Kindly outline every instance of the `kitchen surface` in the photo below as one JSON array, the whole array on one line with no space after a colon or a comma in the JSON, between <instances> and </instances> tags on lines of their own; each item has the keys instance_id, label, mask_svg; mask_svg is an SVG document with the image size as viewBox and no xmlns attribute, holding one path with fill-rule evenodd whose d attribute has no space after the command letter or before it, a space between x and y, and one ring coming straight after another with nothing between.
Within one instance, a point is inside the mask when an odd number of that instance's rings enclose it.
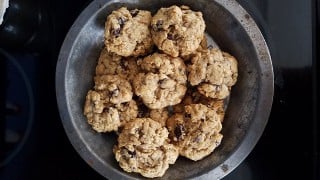
<instances>
[{"instance_id":1,"label":"kitchen surface","mask_svg":"<svg viewBox=\"0 0 320 180\"><path fill-rule=\"evenodd\" d=\"M92 1L84 0L11 0L0 28L0 100L0 180L20 180L41 178L48 179L104 179L81 158L70 143L64 130L58 113L55 90L55 74L57 58L63 41L69 29L79 14ZM262 32L270 49L274 71L274 96L272 109L268 123L263 134L254 149L240 165L223 179L228 180L266 180L287 179L291 177L298 179L320 179L318 132L318 123L316 119L316 71L315 62L320 53L315 50L319 45L319 34L315 34L317 27L319 32L319 1L309 0L264 0L237 0L255 20Z\"/></svg>"}]
</instances>

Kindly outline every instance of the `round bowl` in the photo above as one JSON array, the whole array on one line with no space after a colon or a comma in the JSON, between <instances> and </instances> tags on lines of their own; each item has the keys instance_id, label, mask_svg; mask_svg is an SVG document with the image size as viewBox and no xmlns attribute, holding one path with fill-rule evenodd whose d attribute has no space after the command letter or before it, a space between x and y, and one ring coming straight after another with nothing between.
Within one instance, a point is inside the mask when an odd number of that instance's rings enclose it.
<instances>
[{"instance_id":1,"label":"round bowl","mask_svg":"<svg viewBox=\"0 0 320 180\"><path fill-rule=\"evenodd\" d=\"M237 58L238 62L239 75L237 83L232 89L223 125L222 133L224 137L221 144L212 154L201 160L196 162L180 157L175 164L169 167L162 179L190 179L194 178L209 179L220 179L229 173L242 162L251 151L259 139L267 123L272 104L273 92L273 72L270 54L266 43L256 24L249 14L234 0L160 0L156 1L144 0L95 0L79 16L68 33L62 46L56 68L56 92L59 111L66 133L75 149L86 162L95 170L108 179L143 179L139 174L124 172L119 166L114 157L112 150L113 146L116 142L116 135L112 133L97 133L91 128L83 114L83 108L87 91L93 87L93 78L97 61L104 44L104 25L106 18L112 11L124 6L130 9L135 8L149 10L154 14L158 8L174 5L188 5L192 10L201 11L206 22L206 31L221 49L228 52Z\"/></svg>"}]
</instances>

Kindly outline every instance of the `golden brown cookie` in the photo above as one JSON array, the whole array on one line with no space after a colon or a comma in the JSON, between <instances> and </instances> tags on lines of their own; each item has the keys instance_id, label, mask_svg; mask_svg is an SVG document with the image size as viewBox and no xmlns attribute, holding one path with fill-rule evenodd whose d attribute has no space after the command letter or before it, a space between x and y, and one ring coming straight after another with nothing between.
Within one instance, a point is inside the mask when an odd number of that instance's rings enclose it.
<instances>
[{"instance_id":1,"label":"golden brown cookie","mask_svg":"<svg viewBox=\"0 0 320 180\"><path fill-rule=\"evenodd\" d=\"M219 85L215 85L207 83L203 83L198 86L198 90L199 92L207 97L219 99L224 99L230 95L230 93L231 87L226 86L225 84Z\"/></svg>"},{"instance_id":2,"label":"golden brown cookie","mask_svg":"<svg viewBox=\"0 0 320 180\"><path fill-rule=\"evenodd\" d=\"M96 75L100 76L103 75L118 75L132 82L133 79L139 71L137 64L137 58L131 57L123 57L113 54L108 53L105 47L101 52L100 55L97 66L96 67Z\"/></svg>"},{"instance_id":3,"label":"golden brown cookie","mask_svg":"<svg viewBox=\"0 0 320 180\"><path fill-rule=\"evenodd\" d=\"M131 101L119 104L113 105L118 111L121 125L119 126L122 126L129 122L137 117L138 113L138 108L136 102L133 100L131 100Z\"/></svg>"},{"instance_id":4,"label":"golden brown cookie","mask_svg":"<svg viewBox=\"0 0 320 180\"><path fill-rule=\"evenodd\" d=\"M165 54L155 53L151 55L146 57L138 63L143 73L139 73L133 82L134 89L137 96L141 97L145 105L151 109L160 109L172 105L179 104L186 91L186 80L187 82L186 73L186 68L182 59L177 57L175 58Z\"/></svg>"},{"instance_id":5,"label":"golden brown cookie","mask_svg":"<svg viewBox=\"0 0 320 180\"><path fill-rule=\"evenodd\" d=\"M179 154L177 149L172 144L168 144L168 132L166 128L161 126L161 124L149 118L138 118L130 122L125 125L118 138L118 144L114 148L113 152L114 152L116 160L118 161L121 168L128 172L134 172L139 173L143 176L151 178L157 177L161 177L169 167L169 164L174 164Z\"/></svg>"},{"instance_id":6,"label":"golden brown cookie","mask_svg":"<svg viewBox=\"0 0 320 180\"><path fill-rule=\"evenodd\" d=\"M84 114L87 118L88 122L96 132L107 132L116 131L120 125L120 120L118 111L114 108L106 108L105 104L109 103L103 93L101 93L94 91L90 90L87 95L85 104L84 109Z\"/></svg>"},{"instance_id":7,"label":"golden brown cookie","mask_svg":"<svg viewBox=\"0 0 320 180\"><path fill-rule=\"evenodd\" d=\"M152 50L153 44L149 27L150 23L152 17L149 11L135 9L130 11L127 8L123 7L119 9L112 12L107 18L105 25L105 45L108 51L109 52L114 53L118 55L127 57L130 56L137 56L144 55L148 53Z\"/></svg>"},{"instance_id":8,"label":"golden brown cookie","mask_svg":"<svg viewBox=\"0 0 320 180\"><path fill-rule=\"evenodd\" d=\"M100 54L96 67L96 75L111 75L124 74L124 70L120 64L123 59L122 57L117 55L108 53L107 49L105 48L103 48L100 53Z\"/></svg>"},{"instance_id":9,"label":"golden brown cookie","mask_svg":"<svg viewBox=\"0 0 320 180\"><path fill-rule=\"evenodd\" d=\"M125 79L120 76L116 75L103 75L101 76L97 76L94 78L95 84L94 89L100 91L104 91L110 103L117 104L118 104L131 101L133 95L132 88L129 82Z\"/></svg>"},{"instance_id":10,"label":"golden brown cookie","mask_svg":"<svg viewBox=\"0 0 320 180\"><path fill-rule=\"evenodd\" d=\"M189 55L198 48L200 43L203 38L205 29L205 23L201 12L197 12L190 10L188 6L183 6L179 7L174 5L174 6L159 9L156 14L152 17L151 26L152 39L159 49L168 54L174 57L183 56Z\"/></svg>"},{"instance_id":11,"label":"golden brown cookie","mask_svg":"<svg viewBox=\"0 0 320 180\"><path fill-rule=\"evenodd\" d=\"M193 87L189 87L186 94L181 103L177 104L178 105L173 106L173 112L176 113L184 113L186 104L187 105L194 104L202 104L213 110L220 116L219 119L220 119L222 123L224 118L225 112L225 107L226 109L225 102L226 100L215 99L209 98L203 95L197 91L197 89Z\"/></svg>"},{"instance_id":12,"label":"golden brown cookie","mask_svg":"<svg viewBox=\"0 0 320 180\"><path fill-rule=\"evenodd\" d=\"M200 93L208 97L222 99L226 98L230 92L230 87L236 83L238 75L237 62L235 58L228 54L223 52L218 49L213 49L209 50L205 50L196 53L196 55L192 58L191 63L188 67L188 73L189 71L188 79L191 85L195 86L199 84L198 89Z\"/></svg>"},{"instance_id":13,"label":"golden brown cookie","mask_svg":"<svg viewBox=\"0 0 320 180\"><path fill-rule=\"evenodd\" d=\"M100 132L106 132L117 131L119 127L123 126L125 124L133 119L137 118L137 106L134 100L124 103L115 105L115 104L109 102L109 99L104 91L97 91L89 90L87 94L84 109L84 113L89 123L95 131Z\"/></svg>"},{"instance_id":14,"label":"golden brown cookie","mask_svg":"<svg viewBox=\"0 0 320 180\"><path fill-rule=\"evenodd\" d=\"M220 117L215 111L202 104L192 104L185 106L185 112L175 114L167 120L167 124L168 130L170 134L170 138L179 149L180 155L184 156L192 160L196 161L202 159L212 153L217 146L219 146L223 136L220 132L222 128Z\"/></svg>"}]
</instances>

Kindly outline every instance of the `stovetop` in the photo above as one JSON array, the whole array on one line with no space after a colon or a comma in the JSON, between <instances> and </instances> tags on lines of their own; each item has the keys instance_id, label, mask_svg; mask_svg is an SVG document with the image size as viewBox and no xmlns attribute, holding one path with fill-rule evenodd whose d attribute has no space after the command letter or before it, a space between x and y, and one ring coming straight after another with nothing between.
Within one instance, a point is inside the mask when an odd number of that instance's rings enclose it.
<instances>
[{"instance_id":1,"label":"stovetop","mask_svg":"<svg viewBox=\"0 0 320 180\"><path fill-rule=\"evenodd\" d=\"M0 26L0 60L1 84L0 138L0 179L33 179L37 178L54 179L105 179L81 159L70 143L65 133L58 113L55 92L55 66L61 45L68 30L78 15L91 2L87 0L49 1L30 0L20 1L11 0L17 7L8 14L7 23L11 17L12 27L19 26L15 23L19 17L19 8L23 10L25 21L38 22L30 26L22 28L24 33L20 34L22 38L16 38L17 34L10 34L3 37L4 33L9 27ZM316 56L315 42L320 42L315 40L316 19L311 18L316 14L315 6L316 1L282 0L284 1L272 0L261 1L238 0L241 5L253 16L265 37L271 52L275 76L275 92L272 109L268 123L263 134L258 143L250 154L237 168L223 179L227 180L242 179L246 180L277 179L292 177L299 179L319 179L319 150L317 142L318 131L316 119L315 79L316 71L313 60ZM28 13L31 9L33 13Z\"/></svg>"}]
</instances>

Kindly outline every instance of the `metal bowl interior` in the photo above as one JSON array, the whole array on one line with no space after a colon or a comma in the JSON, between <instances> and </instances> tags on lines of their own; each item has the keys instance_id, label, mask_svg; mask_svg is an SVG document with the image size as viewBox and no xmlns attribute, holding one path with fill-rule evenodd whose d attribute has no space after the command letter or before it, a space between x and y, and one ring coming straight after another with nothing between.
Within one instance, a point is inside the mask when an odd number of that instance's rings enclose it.
<instances>
[{"instance_id":1,"label":"metal bowl interior","mask_svg":"<svg viewBox=\"0 0 320 180\"><path fill-rule=\"evenodd\" d=\"M75 149L88 164L102 175L109 179L144 178L138 174L125 172L120 168L113 155L112 149L117 137L112 133L96 133L88 124L82 112L87 91L93 87L93 77L98 57L103 45L104 23L108 14L122 6L149 10L154 13L158 8L173 5L189 5L193 10L202 11L206 24L206 31L214 40L221 49L230 53L236 57L239 63L239 76L237 84L233 87L227 109L222 132L224 136L222 143L212 154L196 163L180 156L175 164L171 165L162 179L182 179L200 177L204 179L218 179L223 177L240 164L253 148L259 139L268 120L273 98L273 73L270 54L264 39L256 24L243 8L235 1L218 0L214 1L200 0L196 1L190 0L160 0L156 1L144 0L112 0L96 0L91 3L82 13L74 23L66 37L60 52L56 72L56 89L59 112L66 132Z\"/></svg>"}]
</instances>

